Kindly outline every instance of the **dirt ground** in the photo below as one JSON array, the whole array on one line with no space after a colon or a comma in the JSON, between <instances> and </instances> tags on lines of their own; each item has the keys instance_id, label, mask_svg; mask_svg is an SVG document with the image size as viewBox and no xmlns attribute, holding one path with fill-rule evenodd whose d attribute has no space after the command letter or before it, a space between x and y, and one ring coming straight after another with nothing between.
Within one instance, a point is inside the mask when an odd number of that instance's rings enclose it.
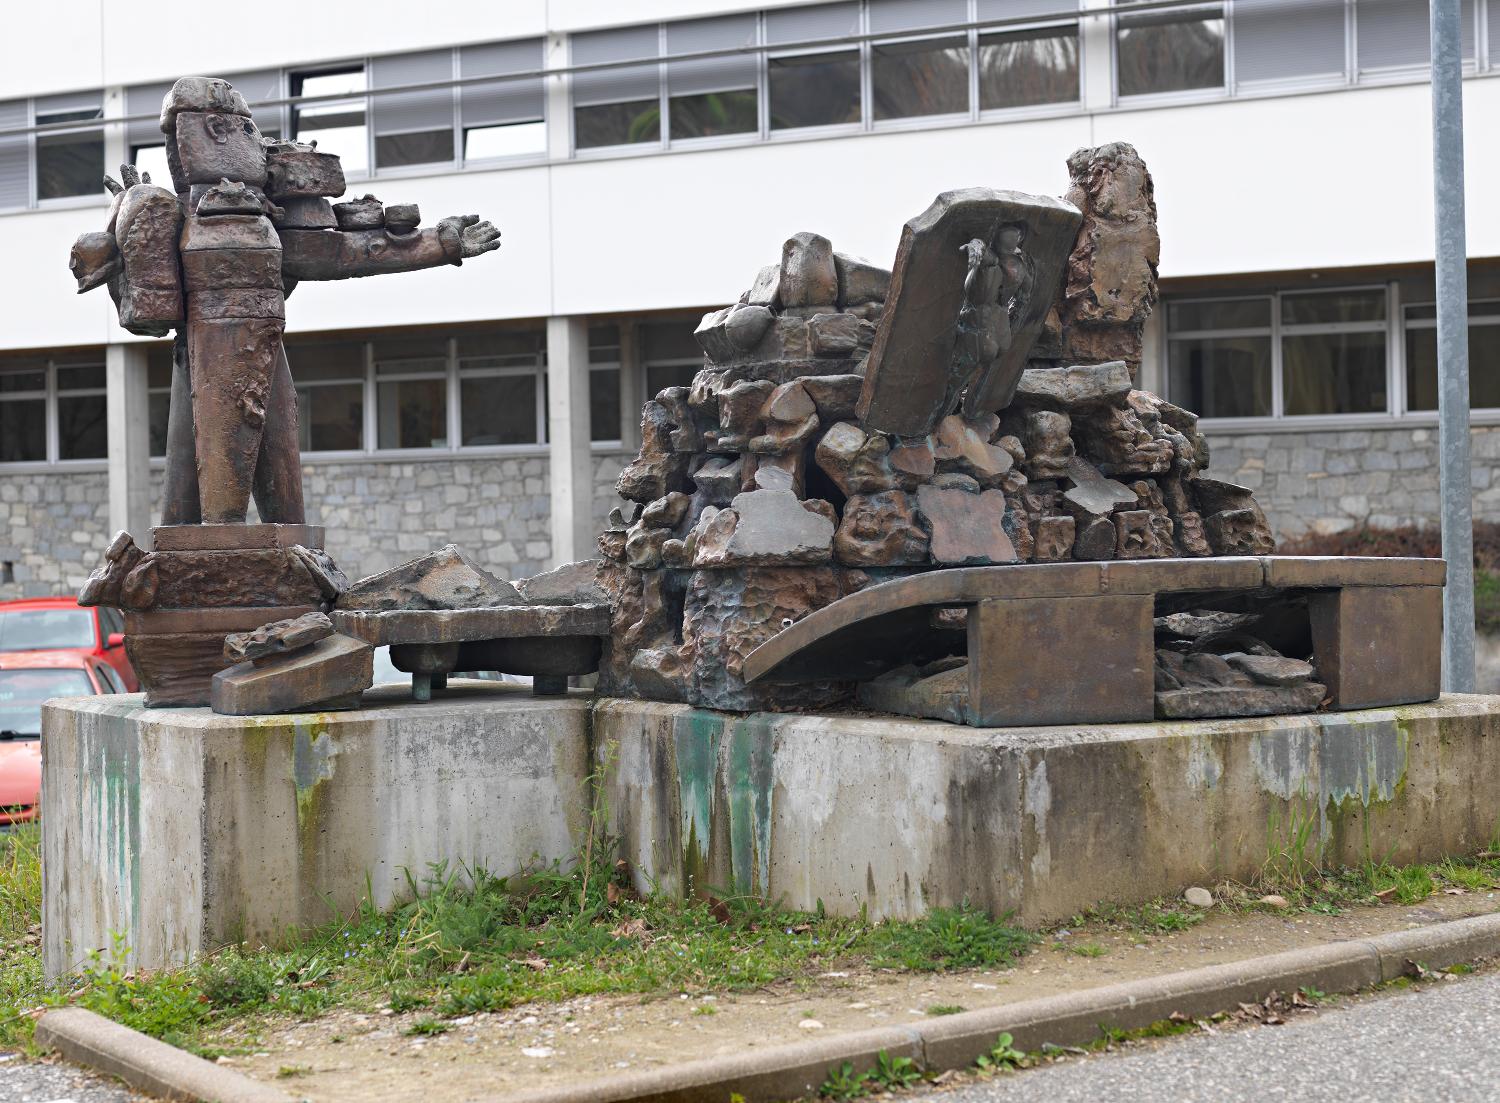
<instances>
[{"instance_id":1,"label":"dirt ground","mask_svg":"<svg viewBox=\"0 0 1500 1103\"><path fill-rule=\"evenodd\" d=\"M1185 931L1150 936L1087 928L1052 935L1010 970L924 974L866 971L826 974L805 982L731 994L678 994L668 997L590 997L451 1019L446 1033L409 1038L403 1031L431 1013L336 1014L260 1032L260 1051L221 1062L314 1103L378 1103L419 1098L425 1103L456 1103L503 1098L507 1093L609 1076L619 1070L640 1069L925 1018L935 1006L971 1010L1430 924L1500 910L1495 892L1434 896L1420 904L1350 908L1337 916L1258 912L1239 915L1215 908L1202 922ZM1085 944L1104 948L1104 954L1088 957L1071 949ZM220 1038L228 1047L244 1042L228 1031Z\"/></svg>"}]
</instances>

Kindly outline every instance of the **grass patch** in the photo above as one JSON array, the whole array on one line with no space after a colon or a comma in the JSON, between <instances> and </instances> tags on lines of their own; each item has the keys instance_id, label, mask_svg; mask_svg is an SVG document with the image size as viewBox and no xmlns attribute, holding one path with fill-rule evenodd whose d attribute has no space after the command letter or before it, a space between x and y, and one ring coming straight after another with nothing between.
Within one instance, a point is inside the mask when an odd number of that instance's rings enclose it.
<instances>
[{"instance_id":1,"label":"grass patch","mask_svg":"<svg viewBox=\"0 0 1500 1103\"><path fill-rule=\"evenodd\" d=\"M33 1025L26 1011L47 1004L74 1003L208 1058L253 1050L259 1031L274 1021L314 1018L327 1010L425 1012L408 1030L416 1036L441 1033L447 1017L592 994L734 992L780 983L813 983L823 971L870 967L903 971L1006 966L1030 950L1035 936L968 906L935 910L918 922L873 924L862 919L789 912L756 900L722 894L684 902L636 896L608 840L589 846L572 867L552 866L509 877L438 865L409 883L410 902L388 914L365 907L350 919L306 934L295 944L277 951L230 947L184 969L150 973L132 972L123 941L84 962L81 973L50 989L42 983L38 929L41 902L37 832L33 828L0 837L0 999L0 1044L26 1045ZM903 1067L893 1066L882 1074L900 1081Z\"/></svg>"}]
</instances>

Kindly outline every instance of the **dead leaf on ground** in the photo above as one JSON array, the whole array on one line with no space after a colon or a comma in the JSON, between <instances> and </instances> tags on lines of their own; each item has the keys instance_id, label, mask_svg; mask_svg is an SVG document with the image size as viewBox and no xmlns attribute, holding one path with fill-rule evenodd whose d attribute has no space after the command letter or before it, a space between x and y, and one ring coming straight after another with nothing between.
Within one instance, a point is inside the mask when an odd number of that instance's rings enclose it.
<instances>
[{"instance_id":1,"label":"dead leaf on ground","mask_svg":"<svg viewBox=\"0 0 1500 1103\"><path fill-rule=\"evenodd\" d=\"M637 917L620 924L610 932L615 938L629 938L646 939L649 935L648 925L645 920Z\"/></svg>"}]
</instances>

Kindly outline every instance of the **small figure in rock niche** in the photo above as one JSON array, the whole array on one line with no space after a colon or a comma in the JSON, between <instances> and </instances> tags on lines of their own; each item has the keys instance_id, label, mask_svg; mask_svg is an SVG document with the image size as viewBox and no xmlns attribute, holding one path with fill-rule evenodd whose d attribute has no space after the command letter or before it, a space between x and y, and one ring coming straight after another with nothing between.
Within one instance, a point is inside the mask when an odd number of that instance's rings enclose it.
<instances>
[{"instance_id":1,"label":"small figure in rock niche","mask_svg":"<svg viewBox=\"0 0 1500 1103\"><path fill-rule=\"evenodd\" d=\"M952 409L961 394L976 394L978 386L1012 344L1012 316L1023 307L1035 281L1029 258L1022 252L1023 228L1010 223L999 230L993 249L980 239L972 239L962 247L967 259L963 301L957 321L958 332L947 408ZM976 412L966 408L966 417Z\"/></svg>"},{"instance_id":2,"label":"small figure in rock niche","mask_svg":"<svg viewBox=\"0 0 1500 1103\"><path fill-rule=\"evenodd\" d=\"M445 218L433 229L419 230L416 206L381 207L372 197L334 207L328 200L346 191L339 158L304 143L262 138L242 95L220 78L188 77L178 80L164 98L160 121L174 190L167 191L122 165L122 184L105 179L114 200L105 232L80 236L70 260L80 293L106 283L118 305L122 327L154 337L176 330L162 524L243 523L252 494L263 522L304 524L296 393L283 345L284 300L299 280L333 280L460 263L500 247L499 231L474 215Z\"/></svg>"}]
</instances>

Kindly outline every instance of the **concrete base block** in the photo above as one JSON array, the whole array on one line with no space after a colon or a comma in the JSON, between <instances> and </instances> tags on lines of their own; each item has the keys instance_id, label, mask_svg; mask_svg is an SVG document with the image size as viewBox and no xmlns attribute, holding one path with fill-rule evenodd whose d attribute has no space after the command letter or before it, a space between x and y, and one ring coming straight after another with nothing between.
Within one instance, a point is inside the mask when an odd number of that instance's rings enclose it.
<instances>
[{"instance_id":1,"label":"concrete base block","mask_svg":"<svg viewBox=\"0 0 1500 1103\"><path fill-rule=\"evenodd\" d=\"M870 717L719 713L656 702L605 700L595 707L595 755L610 767L604 784L615 830L642 886L654 881L674 893L711 888L752 892L795 908L907 918L964 900L1033 925L1059 921L1099 902L1132 903L1227 878L1248 880L1260 872L1273 849L1293 850L1304 825L1313 825L1302 857L1339 866L1386 860L1403 863L1471 852L1490 843L1500 825L1500 697L1453 695L1430 704L1304 716L1038 728L977 729L943 722Z\"/></svg>"},{"instance_id":2,"label":"concrete base block","mask_svg":"<svg viewBox=\"0 0 1500 1103\"><path fill-rule=\"evenodd\" d=\"M149 969L183 962L200 952L237 940L274 943L290 928L319 925L354 911L372 889L375 907L389 908L407 897L407 870L420 883L432 862L481 867L499 875L575 854L587 831L590 698L583 694L537 701L525 687L460 682L429 704L412 704L401 687L371 691L361 711L250 717L217 716L206 709L147 709L140 695L67 699L45 707L43 744L44 964L49 978L75 969L93 948L109 952L115 932L126 938L132 964Z\"/></svg>"}]
</instances>

